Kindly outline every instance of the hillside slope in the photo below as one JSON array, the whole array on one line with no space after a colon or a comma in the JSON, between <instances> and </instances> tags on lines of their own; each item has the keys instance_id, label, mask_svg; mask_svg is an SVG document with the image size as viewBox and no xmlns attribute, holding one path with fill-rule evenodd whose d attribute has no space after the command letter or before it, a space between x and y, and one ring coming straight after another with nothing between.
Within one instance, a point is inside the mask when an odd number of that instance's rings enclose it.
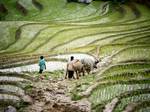
<instances>
[{"instance_id":1,"label":"hillside slope","mask_svg":"<svg viewBox=\"0 0 150 112\"><path fill-rule=\"evenodd\" d=\"M41 111L46 112L52 111L57 112L105 112L148 112L150 108L150 29L150 10L147 6L133 2L129 2L124 4L100 1L94 1L90 4L74 3L75 2L68 3L64 0L13 0L9 1L1 0L0 5L0 32L1 36L0 41L0 104L0 111L9 105L11 105L18 109L18 111L33 112ZM97 69L92 73L81 76L79 80L71 80L64 79L64 69L52 71L48 67L49 71L44 72L45 77L43 81L38 80L38 71L33 70L41 55L45 56L47 62L52 63L55 69L55 62L61 62L62 64L66 63L67 59L64 55L76 55L79 54L84 54L92 56L96 56L101 59ZM31 69L29 70L24 68L26 67ZM21 73L17 72L18 68Z\"/></svg>"}]
</instances>

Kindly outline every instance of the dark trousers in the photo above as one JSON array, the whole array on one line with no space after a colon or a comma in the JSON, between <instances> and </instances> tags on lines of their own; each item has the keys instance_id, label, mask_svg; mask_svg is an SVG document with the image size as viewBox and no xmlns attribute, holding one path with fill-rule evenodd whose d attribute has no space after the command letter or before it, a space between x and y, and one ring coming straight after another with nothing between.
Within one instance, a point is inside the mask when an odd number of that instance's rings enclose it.
<instances>
[{"instance_id":1,"label":"dark trousers","mask_svg":"<svg viewBox=\"0 0 150 112\"><path fill-rule=\"evenodd\" d=\"M42 71L40 68L39 73L42 74L43 70Z\"/></svg>"},{"instance_id":2,"label":"dark trousers","mask_svg":"<svg viewBox=\"0 0 150 112\"><path fill-rule=\"evenodd\" d=\"M75 71L68 71L68 77L69 79L73 78L74 72Z\"/></svg>"}]
</instances>

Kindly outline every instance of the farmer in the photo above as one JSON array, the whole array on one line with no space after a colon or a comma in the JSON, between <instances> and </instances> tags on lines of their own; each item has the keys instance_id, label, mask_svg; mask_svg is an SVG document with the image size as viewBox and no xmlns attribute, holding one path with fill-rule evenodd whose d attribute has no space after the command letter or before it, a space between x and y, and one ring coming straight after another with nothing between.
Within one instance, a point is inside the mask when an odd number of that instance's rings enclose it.
<instances>
[{"instance_id":1,"label":"farmer","mask_svg":"<svg viewBox=\"0 0 150 112\"><path fill-rule=\"evenodd\" d=\"M45 68L46 70L46 64L45 60L43 56L40 56L39 65L40 69L39 67L39 72L41 75L44 70Z\"/></svg>"},{"instance_id":2,"label":"farmer","mask_svg":"<svg viewBox=\"0 0 150 112\"><path fill-rule=\"evenodd\" d=\"M67 78L71 79L73 77L74 79L74 70L73 66L74 60L75 62L73 55L72 57L71 55L70 60L67 64L67 67L66 74L65 78ZM68 78L67 76L68 74Z\"/></svg>"}]
</instances>

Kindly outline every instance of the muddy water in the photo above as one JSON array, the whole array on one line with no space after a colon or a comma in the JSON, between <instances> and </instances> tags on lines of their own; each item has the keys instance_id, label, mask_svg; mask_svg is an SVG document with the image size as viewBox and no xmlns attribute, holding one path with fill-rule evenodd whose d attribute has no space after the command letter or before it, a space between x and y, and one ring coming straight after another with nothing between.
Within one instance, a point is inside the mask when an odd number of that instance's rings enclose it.
<instances>
[{"instance_id":1,"label":"muddy water","mask_svg":"<svg viewBox=\"0 0 150 112\"><path fill-rule=\"evenodd\" d=\"M31 64L33 65L29 65L17 67L5 69L0 69L1 72L18 72L16 73L25 72L34 72L39 71L39 67L38 64ZM65 68L66 64L65 62L61 62L53 61L54 62L50 61L52 62L46 62L46 67L47 67L46 71L48 71L61 70Z\"/></svg>"},{"instance_id":2,"label":"muddy water","mask_svg":"<svg viewBox=\"0 0 150 112\"><path fill-rule=\"evenodd\" d=\"M25 72L35 72L39 71L39 68L38 63L36 64L28 65L17 67L5 69L0 69L0 72L18 72L16 73ZM47 67L46 71L52 71L50 72L57 70L62 70L66 69L66 64L67 64L66 62L56 61L48 61L50 62L46 62L46 67ZM65 59L69 60L71 56L74 56L75 59L89 58L93 60L95 59L90 55L86 54L82 54L78 53L79 54L70 54L60 55L49 57L52 58Z\"/></svg>"},{"instance_id":3,"label":"muddy water","mask_svg":"<svg viewBox=\"0 0 150 112\"><path fill-rule=\"evenodd\" d=\"M93 60L94 62L94 57L90 55L81 53L77 53L75 54L67 54L61 55L53 56L53 58L63 59L67 59L69 62L70 57L73 56L74 56L75 59L79 59L80 60L84 58L89 58Z\"/></svg>"}]
</instances>

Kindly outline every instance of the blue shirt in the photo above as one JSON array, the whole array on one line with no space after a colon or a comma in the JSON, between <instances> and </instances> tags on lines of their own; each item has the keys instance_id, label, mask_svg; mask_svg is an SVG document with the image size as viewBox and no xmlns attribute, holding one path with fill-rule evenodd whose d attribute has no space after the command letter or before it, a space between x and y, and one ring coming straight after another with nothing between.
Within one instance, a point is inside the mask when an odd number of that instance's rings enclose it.
<instances>
[{"instance_id":1,"label":"blue shirt","mask_svg":"<svg viewBox=\"0 0 150 112\"><path fill-rule=\"evenodd\" d=\"M40 59L39 62L40 70L44 70L46 67L46 63L44 59Z\"/></svg>"}]
</instances>

